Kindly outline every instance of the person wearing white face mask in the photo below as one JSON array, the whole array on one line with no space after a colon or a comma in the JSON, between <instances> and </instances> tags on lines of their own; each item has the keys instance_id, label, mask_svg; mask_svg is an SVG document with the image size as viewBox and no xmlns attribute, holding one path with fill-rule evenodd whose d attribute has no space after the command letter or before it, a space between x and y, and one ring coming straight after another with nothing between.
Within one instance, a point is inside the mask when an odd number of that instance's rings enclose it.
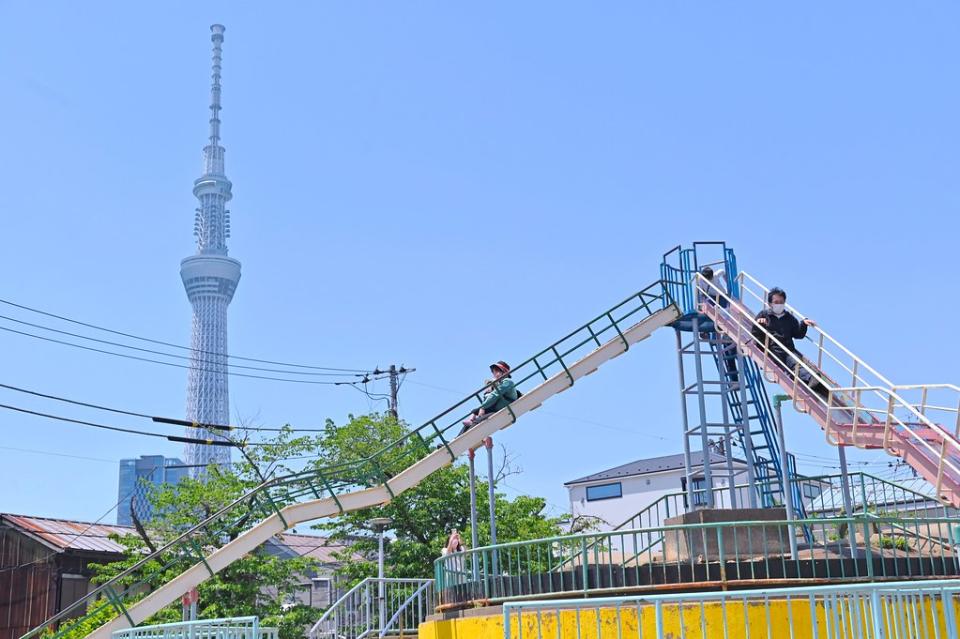
<instances>
[{"instance_id":1,"label":"person wearing white face mask","mask_svg":"<svg viewBox=\"0 0 960 639\"><path fill-rule=\"evenodd\" d=\"M754 327L752 333L761 345L766 346L769 353L777 364L793 373L797 370L797 363L802 357L793 340L805 338L808 327L817 325L812 319L805 319L800 321L786 309L786 292L778 287L770 290L767 296L768 308L763 310L755 317L759 326ZM805 367L799 366L799 376L800 382L825 399L828 395L828 391Z\"/></svg>"}]
</instances>

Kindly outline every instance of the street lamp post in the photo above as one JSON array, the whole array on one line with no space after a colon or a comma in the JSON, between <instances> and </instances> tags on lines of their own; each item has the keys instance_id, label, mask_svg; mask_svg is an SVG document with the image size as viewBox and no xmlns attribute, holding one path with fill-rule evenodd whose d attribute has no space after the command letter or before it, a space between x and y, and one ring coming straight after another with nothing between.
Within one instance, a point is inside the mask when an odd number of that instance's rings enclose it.
<instances>
[{"instance_id":1,"label":"street lamp post","mask_svg":"<svg viewBox=\"0 0 960 639\"><path fill-rule=\"evenodd\" d=\"M385 590L384 573L384 536L385 530L389 527L392 522L389 518L383 517L370 519L370 523L378 533L378 540L379 544L378 555L378 599L379 621L379 630L383 630L386 623Z\"/></svg>"}]
</instances>

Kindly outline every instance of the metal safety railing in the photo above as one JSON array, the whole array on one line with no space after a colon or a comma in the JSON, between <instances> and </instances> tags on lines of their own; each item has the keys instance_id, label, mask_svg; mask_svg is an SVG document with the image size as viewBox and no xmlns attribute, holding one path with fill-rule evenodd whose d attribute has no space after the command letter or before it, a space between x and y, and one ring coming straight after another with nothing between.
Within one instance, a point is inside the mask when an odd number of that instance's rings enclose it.
<instances>
[{"instance_id":1,"label":"metal safety railing","mask_svg":"<svg viewBox=\"0 0 960 639\"><path fill-rule=\"evenodd\" d=\"M939 437L957 438L960 433L960 387L949 384L896 385L847 348L819 325L808 326L806 336L801 340L812 347L812 353L802 358L792 372L795 376L800 368L834 391L833 413L840 413L841 407L860 407L863 412L845 411L852 421L866 414L874 418L874 422L886 425L888 420L901 423L908 429L929 428ZM741 300L745 305L751 301L760 307L765 307L769 289L748 273L742 272L739 276ZM799 318L806 317L797 309L788 303L785 307ZM783 362L777 361L778 366L783 367Z\"/></svg>"},{"instance_id":2,"label":"metal safety railing","mask_svg":"<svg viewBox=\"0 0 960 639\"><path fill-rule=\"evenodd\" d=\"M613 591L654 589L665 584L723 588L747 586L761 582L779 585L805 580L828 581L891 579L956 575L960 570L952 536L958 520L952 517L923 516L906 518L865 513L849 517L818 517L786 521L774 510L769 521L733 521L662 526L565 536L472 549L436 560L435 567L440 606L460 606L479 601L499 601L564 594L600 594ZM791 548L791 536L796 543L795 555ZM809 543L804 536L804 529L811 535Z\"/></svg>"},{"instance_id":3,"label":"metal safety railing","mask_svg":"<svg viewBox=\"0 0 960 639\"><path fill-rule=\"evenodd\" d=\"M706 639L710 637L740 637L754 639L931 639L957 639L960 608L960 580L908 581L879 584L857 584L727 592L713 592L544 601L510 602L503 606L503 639Z\"/></svg>"},{"instance_id":4,"label":"metal safety railing","mask_svg":"<svg viewBox=\"0 0 960 639\"><path fill-rule=\"evenodd\" d=\"M819 519L853 515L859 513L918 519L929 517L951 518L960 514L956 509L946 506L934 496L867 473L855 472L845 476L840 473L790 478L795 493L801 496L801 504L808 517ZM699 504L690 504L686 491L677 491L664 495L613 528L612 531L656 528L666 525L667 520L695 510ZM739 484L733 487L725 486L711 486L714 506L721 509L733 508L735 504L748 503L750 484ZM575 556L570 556L555 566L552 571L560 571L575 561ZM900 531L911 538L926 539L921 531ZM650 543L654 551L661 547L662 537L654 537Z\"/></svg>"},{"instance_id":5,"label":"metal safety railing","mask_svg":"<svg viewBox=\"0 0 960 639\"><path fill-rule=\"evenodd\" d=\"M950 431L954 437L960 437L960 386L949 384L923 384L921 385L897 385L892 388L898 395L908 401L920 414Z\"/></svg>"},{"instance_id":6,"label":"metal safety railing","mask_svg":"<svg viewBox=\"0 0 960 639\"><path fill-rule=\"evenodd\" d=\"M697 289L708 291L716 299L725 300L725 304L702 303L699 310L735 343L739 350L759 364L768 380L778 383L793 397L794 408L810 414L822 425L829 443L883 449L904 459L935 486L938 497L960 506L960 441L918 408L898 395L893 384L819 327L809 327L806 338L817 344L815 360L790 352L791 362L776 351L789 352L787 347L756 321L752 311L741 300L735 300L697 273L694 278ZM740 273L742 300L765 300L768 290L747 274ZM834 380L845 378L852 380L849 386Z\"/></svg>"},{"instance_id":7,"label":"metal safety railing","mask_svg":"<svg viewBox=\"0 0 960 639\"><path fill-rule=\"evenodd\" d=\"M201 620L143 626L112 632L113 639L278 639L278 629L274 627L262 627L257 616Z\"/></svg>"},{"instance_id":8,"label":"metal safety railing","mask_svg":"<svg viewBox=\"0 0 960 639\"><path fill-rule=\"evenodd\" d=\"M448 454L451 461L457 459L449 445L461 429L461 423L484 401L484 386L369 457L320 468L316 467L250 485L246 493L199 523L166 542L157 551L144 555L135 565L100 586L26 634L21 639L34 637L61 622L68 622L53 634L54 639L71 626L95 617L102 618L109 610L133 623L128 607L181 571L201 564L212 577L215 571L206 561L208 555L236 537L238 533L271 516L277 516L285 526L282 509L290 504L330 498L341 513L353 507L342 504L345 497L357 491L384 486L390 499L393 495L389 480L439 448ZM528 394L555 378L566 378L573 385L572 367L591 354L611 344L622 344L622 352L629 348L628 333L646 320L662 315L667 301L661 282L658 281L607 310L513 368L511 374L517 388ZM508 405L503 411L516 419L513 409Z\"/></svg>"},{"instance_id":9,"label":"metal safety railing","mask_svg":"<svg viewBox=\"0 0 960 639\"><path fill-rule=\"evenodd\" d=\"M434 609L433 579L366 578L353 587L325 611L323 615L309 631L309 639L364 639L370 637L412 636L416 634L418 626Z\"/></svg>"}]
</instances>

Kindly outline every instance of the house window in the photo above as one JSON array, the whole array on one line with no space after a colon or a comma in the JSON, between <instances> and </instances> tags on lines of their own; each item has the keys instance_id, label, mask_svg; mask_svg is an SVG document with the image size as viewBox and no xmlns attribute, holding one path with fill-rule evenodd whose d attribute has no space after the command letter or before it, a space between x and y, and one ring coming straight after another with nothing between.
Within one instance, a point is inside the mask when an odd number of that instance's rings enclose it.
<instances>
[{"instance_id":1,"label":"house window","mask_svg":"<svg viewBox=\"0 0 960 639\"><path fill-rule=\"evenodd\" d=\"M331 578L315 577L312 581L313 590L311 599L314 606L327 607L333 603L333 591Z\"/></svg>"},{"instance_id":2,"label":"house window","mask_svg":"<svg viewBox=\"0 0 960 639\"><path fill-rule=\"evenodd\" d=\"M817 497L822 493L819 487L813 484L803 484L802 489L804 497L813 499Z\"/></svg>"},{"instance_id":3,"label":"house window","mask_svg":"<svg viewBox=\"0 0 960 639\"><path fill-rule=\"evenodd\" d=\"M702 478L693 478L691 489L693 500L693 504L695 507L707 505L707 497L705 489L705 480Z\"/></svg>"},{"instance_id":4,"label":"house window","mask_svg":"<svg viewBox=\"0 0 960 639\"><path fill-rule=\"evenodd\" d=\"M620 482L605 484L590 486L586 487L586 495L587 501L593 501L616 498L622 497L622 487Z\"/></svg>"}]
</instances>

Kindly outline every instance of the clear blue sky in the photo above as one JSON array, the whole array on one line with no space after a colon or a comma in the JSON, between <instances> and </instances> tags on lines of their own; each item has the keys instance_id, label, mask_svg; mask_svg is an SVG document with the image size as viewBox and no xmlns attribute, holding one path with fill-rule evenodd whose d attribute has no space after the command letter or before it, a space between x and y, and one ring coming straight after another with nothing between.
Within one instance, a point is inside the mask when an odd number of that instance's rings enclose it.
<instances>
[{"instance_id":1,"label":"clear blue sky","mask_svg":"<svg viewBox=\"0 0 960 639\"><path fill-rule=\"evenodd\" d=\"M455 399L479 384L491 359L520 360L656 278L659 255L671 245L724 238L736 248L742 268L789 289L791 300L896 382L956 381L959 349L950 327L958 309L956 263L960 120L958 6L952 3L828 3L792 10L766 3L486 3L482 9L428 2L410 3L0 2L0 207L3 217L0 297L160 339L188 344L191 312L178 275L179 260L192 253L193 195L207 124L210 23L225 23L223 137L234 191L232 252L245 270L229 314L232 353L354 368L401 363L418 368L401 390L401 412L413 424L437 413ZM565 509L563 481L636 458L679 451L679 405L672 335L664 332L501 435L526 472L509 483ZM117 459L151 453L180 455L180 446L0 412L0 511L95 519L116 502ZM184 414L186 371L88 354L3 333L1 382L158 414ZM268 425L313 426L372 408L366 397L350 389L232 379L232 414ZM808 454L833 456L813 422L789 412L792 446ZM93 416L2 392L2 402Z\"/></svg>"}]
</instances>

